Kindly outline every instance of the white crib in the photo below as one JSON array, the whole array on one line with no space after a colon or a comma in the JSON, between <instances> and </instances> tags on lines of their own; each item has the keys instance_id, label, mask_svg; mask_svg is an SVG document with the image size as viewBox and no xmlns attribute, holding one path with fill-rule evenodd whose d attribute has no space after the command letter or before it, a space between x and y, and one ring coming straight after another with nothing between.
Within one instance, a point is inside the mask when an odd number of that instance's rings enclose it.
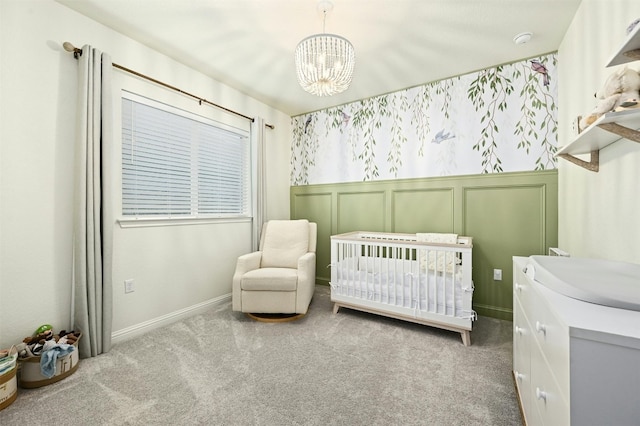
<instances>
[{"instance_id":1,"label":"white crib","mask_svg":"<svg viewBox=\"0 0 640 426\"><path fill-rule=\"evenodd\" d=\"M331 299L334 304L334 314L342 307L369 312L453 331L460 332L464 346L469 346L472 323L477 317L472 308L473 283L472 278L472 237L454 236L455 244L420 242L416 234L365 232L353 232L331 236Z\"/></svg>"}]
</instances>

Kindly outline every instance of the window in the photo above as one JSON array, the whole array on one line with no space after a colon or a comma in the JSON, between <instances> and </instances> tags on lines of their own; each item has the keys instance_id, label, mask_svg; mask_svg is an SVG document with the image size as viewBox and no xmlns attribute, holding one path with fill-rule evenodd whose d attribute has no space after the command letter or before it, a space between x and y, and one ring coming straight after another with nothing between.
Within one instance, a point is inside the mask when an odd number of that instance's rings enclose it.
<instances>
[{"instance_id":1,"label":"window","mask_svg":"<svg viewBox=\"0 0 640 426\"><path fill-rule=\"evenodd\" d=\"M173 218L198 217L249 217L251 212L250 199L250 141L247 132L165 105L127 94L122 100L122 214L126 217Z\"/></svg>"}]
</instances>

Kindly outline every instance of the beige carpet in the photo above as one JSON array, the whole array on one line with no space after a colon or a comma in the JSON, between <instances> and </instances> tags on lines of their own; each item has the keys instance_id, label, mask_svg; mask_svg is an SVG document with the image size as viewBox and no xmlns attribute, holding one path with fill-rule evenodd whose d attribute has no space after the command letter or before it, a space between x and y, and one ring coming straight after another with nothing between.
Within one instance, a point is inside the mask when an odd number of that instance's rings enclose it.
<instances>
[{"instance_id":1,"label":"beige carpet","mask_svg":"<svg viewBox=\"0 0 640 426\"><path fill-rule=\"evenodd\" d=\"M475 321L471 347L462 346L460 334L344 309L333 315L328 286L318 286L308 315L301 320L285 323L267 323L254 321L239 313L231 312L230 302L202 314L149 333L135 340L115 345L110 353L82 361L76 374L53 385L33 390L19 389L17 401L0 413L0 425L50 424L72 425L520 425L520 417L511 377L512 335L510 322L482 317Z\"/></svg>"}]
</instances>

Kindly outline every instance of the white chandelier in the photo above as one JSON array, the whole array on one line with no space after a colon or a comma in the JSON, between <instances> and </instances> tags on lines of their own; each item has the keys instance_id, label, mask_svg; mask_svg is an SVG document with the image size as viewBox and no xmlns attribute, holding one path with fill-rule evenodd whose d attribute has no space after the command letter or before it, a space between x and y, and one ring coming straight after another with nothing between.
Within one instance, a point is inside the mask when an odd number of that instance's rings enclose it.
<instances>
[{"instance_id":1,"label":"white chandelier","mask_svg":"<svg viewBox=\"0 0 640 426\"><path fill-rule=\"evenodd\" d=\"M318 96L330 96L345 91L351 82L355 63L355 52L352 44L346 38L336 35L324 33L326 16L333 6L330 1L322 0L318 2L318 10L323 13L323 33L310 36L300 41L296 49L295 56L296 70L299 83L305 91Z\"/></svg>"}]
</instances>

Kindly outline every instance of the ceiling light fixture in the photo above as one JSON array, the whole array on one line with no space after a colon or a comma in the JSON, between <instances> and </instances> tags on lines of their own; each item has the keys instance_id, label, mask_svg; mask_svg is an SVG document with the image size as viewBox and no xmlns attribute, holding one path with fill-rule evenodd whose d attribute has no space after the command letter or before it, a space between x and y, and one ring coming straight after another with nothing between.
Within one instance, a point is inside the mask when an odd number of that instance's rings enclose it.
<instances>
[{"instance_id":1,"label":"ceiling light fixture","mask_svg":"<svg viewBox=\"0 0 640 426\"><path fill-rule=\"evenodd\" d=\"M355 62L355 52L352 44L345 38L337 35L325 33L325 24L327 13L332 10L333 4L326 0L319 0L318 9L323 15L323 33L310 36L304 39L297 45L295 53L295 61L298 81L305 91L318 96L329 96L343 92L349 87L353 74Z\"/></svg>"},{"instance_id":2,"label":"ceiling light fixture","mask_svg":"<svg viewBox=\"0 0 640 426\"><path fill-rule=\"evenodd\" d=\"M530 41L533 35L533 33L529 32L522 32L524 33L517 34L513 39L514 43L520 45L520 44L524 44Z\"/></svg>"}]
</instances>

